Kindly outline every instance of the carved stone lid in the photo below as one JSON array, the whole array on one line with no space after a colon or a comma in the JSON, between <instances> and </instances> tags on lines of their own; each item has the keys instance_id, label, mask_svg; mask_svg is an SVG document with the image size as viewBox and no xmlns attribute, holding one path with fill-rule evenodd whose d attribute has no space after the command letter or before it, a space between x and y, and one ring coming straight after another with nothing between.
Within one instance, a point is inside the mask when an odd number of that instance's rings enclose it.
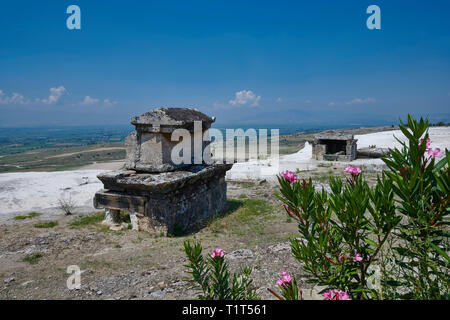
<instances>
[{"instance_id":1,"label":"carved stone lid","mask_svg":"<svg viewBox=\"0 0 450 320\"><path fill-rule=\"evenodd\" d=\"M313 137L317 140L354 140L354 135L352 134L347 134L339 132L333 131L334 130L329 130L327 131L318 133Z\"/></svg>"},{"instance_id":2,"label":"carved stone lid","mask_svg":"<svg viewBox=\"0 0 450 320\"><path fill-rule=\"evenodd\" d=\"M135 125L137 130L149 132L171 132L178 128L185 128L192 131L194 126L194 121L202 121L202 127L204 130L209 128L211 124L215 121L214 117L211 118L198 110L193 108L155 108L150 111L145 113L140 116L135 116L131 117L131 124Z\"/></svg>"},{"instance_id":3,"label":"carved stone lid","mask_svg":"<svg viewBox=\"0 0 450 320\"><path fill-rule=\"evenodd\" d=\"M150 192L169 193L188 184L195 184L200 179L207 179L213 176L231 169L233 164L214 164L212 165L195 165L182 170L158 173L139 173L133 170L108 172L99 174L97 178L102 181L105 189L119 191L132 190L137 194L144 194Z\"/></svg>"}]
</instances>

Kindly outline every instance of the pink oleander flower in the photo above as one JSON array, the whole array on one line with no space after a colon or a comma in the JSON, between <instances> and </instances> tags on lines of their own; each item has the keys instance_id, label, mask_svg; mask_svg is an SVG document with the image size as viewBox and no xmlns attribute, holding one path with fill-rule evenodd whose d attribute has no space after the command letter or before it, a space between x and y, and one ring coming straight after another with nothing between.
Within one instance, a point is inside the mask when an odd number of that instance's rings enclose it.
<instances>
[{"instance_id":1,"label":"pink oleander flower","mask_svg":"<svg viewBox=\"0 0 450 320\"><path fill-rule=\"evenodd\" d=\"M292 281L292 277L285 269L281 274L281 279L280 277L277 281L277 284L280 286L284 286Z\"/></svg>"},{"instance_id":2,"label":"pink oleander flower","mask_svg":"<svg viewBox=\"0 0 450 320\"><path fill-rule=\"evenodd\" d=\"M335 289L331 290L327 289L323 294L324 298L324 300L351 300L349 294L341 290L337 290Z\"/></svg>"},{"instance_id":3,"label":"pink oleander flower","mask_svg":"<svg viewBox=\"0 0 450 320\"><path fill-rule=\"evenodd\" d=\"M358 262L363 260L363 259L360 253L356 253L356 255L352 258L356 261L358 261Z\"/></svg>"},{"instance_id":4,"label":"pink oleander flower","mask_svg":"<svg viewBox=\"0 0 450 320\"><path fill-rule=\"evenodd\" d=\"M331 290L327 289L329 290L326 290L323 294L324 300L331 300L332 298L332 294Z\"/></svg>"},{"instance_id":5,"label":"pink oleander flower","mask_svg":"<svg viewBox=\"0 0 450 320\"><path fill-rule=\"evenodd\" d=\"M280 286L283 286L284 284L284 282L282 278L279 278L276 283Z\"/></svg>"},{"instance_id":6,"label":"pink oleander flower","mask_svg":"<svg viewBox=\"0 0 450 320\"><path fill-rule=\"evenodd\" d=\"M430 149L427 149L427 152L430 156L435 157L441 157L444 153L440 151L440 148L436 148L433 150L432 148L428 148Z\"/></svg>"},{"instance_id":7,"label":"pink oleander flower","mask_svg":"<svg viewBox=\"0 0 450 320\"><path fill-rule=\"evenodd\" d=\"M282 207L287 210L289 209L289 206L285 203L284 204L283 202Z\"/></svg>"},{"instance_id":8,"label":"pink oleander flower","mask_svg":"<svg viewBox=\"0 0 450 320\"><path fill-rule=\"evenodd\" d=\"M347 165L344 170L345 172L350 173L353 177L357 177L362 172L361 168L360 168L356 166L351 165Z\"/></svg>"},{"instance_id":9,"label":"pink oleander flower","mask_svg":"<svg viewBox=\"0 0 450 320\"><path fill-rule=\"evenodd\" d=\"M334 291L333 289L333 291L335 295L335 300L351 300L351 299L348 293L345 292L340 290L339 291L335 289Z\"/></svg>"},{"instance_id":10,"label":"pink oleander flower","mask_svg":"<svg viewBox=\"0 0 450 320\"><path fill-rule=\"evenodd\" d=\"M281 173L281 176L288 181L292 183L295 182L297 182L297 178L292 171L286 170L286 171Z\"/></svg>"},{"instance_id":11,"label":"pink oleander flower","mask_svg":"<svg viewBox=\"0 0 450 320\"><path fill-rule=\"evenodd\" d=\"M431 144L431 140L432 139L428 138L426 140L426 148L429 148ZM419 141L419 145L422 145L423 141L423 139L420 139Z\"/></svg>"},{"instance_id":12,"label":"pink oleander flower","mask_svg":"<svg viewBox=\"0 0 450 320\"><path fill-rule=\"evenodd\" d=\"M290 282L292 280L292 276L288 273L286 272L288 271L284 270L281 275L282 275L282 276L285 281L286 282Z\"/></svg>"},{"instance_id":13,"label":"pink oleander flower","mask_svg":"<svg viewBox=\"0 0 450 320\"><path fill-rule=\"evenodd\" d=\"M225 253L225 251L224 250L220 248L217 248L211 252L211 256L213 259L217 257L223 257Z\"/></svg>"}]
</instances>

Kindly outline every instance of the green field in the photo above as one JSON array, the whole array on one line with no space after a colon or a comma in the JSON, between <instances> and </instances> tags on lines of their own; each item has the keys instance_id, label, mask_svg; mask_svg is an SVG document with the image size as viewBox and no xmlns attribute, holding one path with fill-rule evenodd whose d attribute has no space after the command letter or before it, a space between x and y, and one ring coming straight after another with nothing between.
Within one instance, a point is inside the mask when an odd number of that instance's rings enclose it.
<instances>
[{"instance_id":1,"label":"green field","mask_svg":"<svg viewBox=\"0 0 450 320\"><path fill-rule=\"evenodd\" d=\"M0 129L0 173L9 172L32 171L57 171L74 169L94 163L115 161L125 159L124 139L128 133L133 130L128 127L113 127L109 128L87 128L51 129ZM312 131L280 136L279 150L280 154L292 154L302 149L306 141L311 141L316 132ZM347 132L354 134L361 134L395 129L390 127L368 127L352 129L340 129L335 131Z\"/></svg>"},{"instance_id":2,"label":"green field","mask_svg":"<svg viewBox=\"0 0 450 320\"><path fill-rule=\"evenodd\" d=\"M27 152L2 156L0 158L0 172L35 171L56 171L73 169L96 162L103 162L125 159L125 151L123 142L117 142L115 143L106 143L86 146L59 148L45 148Z\"/></svg>"}]
</instances>

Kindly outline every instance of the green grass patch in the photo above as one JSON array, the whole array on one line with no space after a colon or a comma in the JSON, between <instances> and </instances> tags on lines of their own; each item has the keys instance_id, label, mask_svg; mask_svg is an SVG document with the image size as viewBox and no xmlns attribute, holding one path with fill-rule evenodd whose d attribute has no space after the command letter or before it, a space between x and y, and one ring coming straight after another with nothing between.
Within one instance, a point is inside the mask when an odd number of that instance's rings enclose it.
<instances>
[{"instance_id":1,"label":"green grass patch","mask_svg":"<svg viewBox=\"0 0 450 320\"><path fill-rule=\"evenodd\" d=\"M25 256L22 261L27 262L34 265L35 264L37 264L42 257L42 254L38 252L36 253L35 253Z\"/></svg>"},{"instance_id":2,"label":"green grass patch","mask_svg":"<svg viewBox=\"0 0 450 320\"><path fill-rule=\"evenodd\" d=\"M243 206L237 210L233 216L236 222L243 223L248 223L258 217L261 217L268 214L272 212L272 207L268 201L260 199L245 199L247 200L242 200Z\"/></svg>"},{"instance_id":3,"label":"green grass patch","mask_svg":"<svg viewBox=\"0 0 450 320\"><path fill-rule=\"evenodd\" d=\"M91 215L82 216L76 217L70 222L69 227L72 228L79 228L99 223L99 222L103 221L104 217L104 212L98 212Z\"/></svg>"},{"instance_id":4,"label":"green grass patch","mask_svg":"<svg viewBox=\"0 0 450 320\"><path fill-rule=\"evenodd\" d=\"M242 188L246 189L251 188L256 186L254 182L235 182L235 184L236 184L241 188Z\"/></svg>"},{"instance_id":5,"label":"green grass patch","mask_svg":"<svg viewBox=\"0 0 450 320\"><path fill-rule=\"evenodd\" d=\"M16 220L20 220L31 219L40 215L41 214L36 212L32 212L27 215L22 215L16 216L12 219Z\"/></svg>"},{"instance_id":6,"label":"green grass patch","mask_svg":"<svg viewBox=\"0 0 450 320\"><path fill-rule=\"evenodd\" d=\"M99 268L104 267L111 268L113 264L110 262L103 260L87 260L81 263L81 267L82 269L93 268Z\"/></svg>"},{"instance_id":7,"label":"green grass patch","mask_svg":"<svg viewBox=\"0 0 450 320\"><path fill-rule=\"evenodd\" d=\"M35 228L52 228L58 225L58 222L54 221L50 221L48 222L37 224L34 225Z\"/></svg>"},{"instance_id":8,"label":"green grass patch","mask_svg":"<svg viewBox=\"0 0 450 320\"><path fill-rule=\"evenodd\" d=\"M320 163L316 166L322 168L332 167L331 166L333 165L331 164L324 163Z\"/></svg>"},{"instance_id":9,"label":"green grass patch","mask_svg":"<svg viewBox=\"0 0 450 320\"><path fill-rule=\"evenodd\" d=\"M272 216L273 211L273 207L269 201L262 199L229 199L226 212L222 215L212 220L209 224L210 230L214 233L218 233L231 232L239 236L258 235L262 235L267 224L277 217Z\"/></svg>"}]
</instances>

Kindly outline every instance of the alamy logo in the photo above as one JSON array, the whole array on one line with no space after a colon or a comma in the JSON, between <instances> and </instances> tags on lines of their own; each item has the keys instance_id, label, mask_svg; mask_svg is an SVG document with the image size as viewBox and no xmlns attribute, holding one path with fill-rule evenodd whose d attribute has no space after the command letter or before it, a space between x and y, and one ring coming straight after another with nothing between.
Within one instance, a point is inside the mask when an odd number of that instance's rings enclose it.
<instances>
[{"instance_id":1,"label":"alamy logo","mask_svg":"<svg viewBox=\"0 0 450 320\"><path fill-rule=\"evenodd\" d=\"M178 142L171 151L171 160L175 165L184 164L217 164L253 161L254 163L259 164L258 169L262 175L269 175L278 172L279 164L279 129L270 129L270 139L266 128L257 130L252 128L246 130L240 129L225 129L225 136L220 129L211 128L202 132L202 121L194 121L194 128L193 132L183 128L176 129L172 132L171 141ZM270 153L267 151L270 145Z\"/></svg>"},{"instance_id":2,"label":"alamy logo","mask_svg":"<svg viewBox=\"0 0 450 320\"><path fill-rule=\"evenodd\" d=\"M367 28L370 30L377 29L381 29L381 10L379 6L375 5L371 5L367 8L366 12L367 14L371 14L368 18L366 22Z\"/></svg>"},{"instance_id":3,"label":"alamy logo","mask_svg":"<svg viewBox=\"0 0 450 320\"><path fill-rule=\"evenodd\" d=\"M67 274L71 274L68 278L66 283L69 290L80 289L81 287L81 271L79 266L77 265L71 265L67 267Z\"/></svg>"},{"instance_id":4,"label":"alamy logo","mask_svg":"<svg viewBox=\"0 0 450 320\"><path fill-rule=\"evenodd\" d=\"M81 29L81 11L79 6L75 5L71 5L67 7L66 13L71 15L67 18L66 23L67 28L70 30L76 29L79 30Z\"/></svg>"}]
</instances>

